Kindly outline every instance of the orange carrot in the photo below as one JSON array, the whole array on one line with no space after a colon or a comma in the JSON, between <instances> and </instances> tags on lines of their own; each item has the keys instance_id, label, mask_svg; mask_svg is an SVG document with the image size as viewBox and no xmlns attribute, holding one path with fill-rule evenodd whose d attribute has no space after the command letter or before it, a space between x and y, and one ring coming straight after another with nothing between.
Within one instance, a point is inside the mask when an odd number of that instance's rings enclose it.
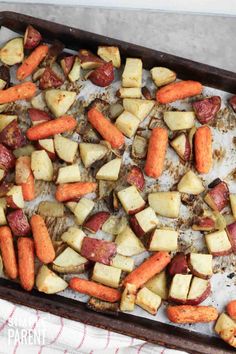
<instances>
[{"instance_id":1,"label":"orange carrot","mask_svg":"<svg viewBox=\"0 0 236 354\"><path fill-rule=\"evenodd\" d=\"M229 302L226 308L227 310L228 315L234 320L236 320L236 300L233 300Z\"/></svg>"},{"instance_id":2,"label":"orange carrot","mask_svg":"<svg viewBox=\"0 0 236 354\"><path fill-rule=\"evenodd\" d=\"M218 316L218 313L216 309L212 306L198 306L186 305L183 305L179 306L168 306L167 311L167 315L170 321L176 323L191 323L206 322L210 322L216 320Z\"/></svg>"},{"instance_id":3,"label":"orange carrot","mask_svg":"<svg viewBox=\"0 0 236 354\"><path fill-rule=\"evenodd\" d=\"M0 104L3 104L13 102L18 100L22 100L31 98L35 95L36 91L36 86L34 83L30 82L26 82L21 84L13 86L9 88L4 90L0 90Z\"/></svg>"},{"instance_id":4,"label":"orange carrot","mask_svg":"<svg viewBox=\"0 0 236 354\"><path fill-rule=\"evenodd\" d=\"M96 191L97 187L97 183L91 182L76 182L78 183L73 183L63 184L59 185L56 190L56 199L61 202L80 198L81 197L86 194L88 194Z\"/></svg>"},{"instance_id":5,"label":"orange carrot","mask_svg":"<svg viewBox=\"0 0 236 354\"><path fill-rule=\"evenodd\" d=\"M91 124L99 133L102 137L110 143L113 148L121 148L124 144L125 140L123 135L109 120L105 118L103 114L95 108L93 108L88 111L88 120Z\"/></svg>"},{"instance_id":6,"label":"orange carrot","mask_svg":"<svg viewBox=\"0 0 236 354\"><path fill-rule=\"evenodd\" d=\"M34 275L35 277L34 268L34 243L32 239L25 237L20 237L17 242L18 250L19 275L20 281L20 282L23 288L28 291L32 290L32 289L34 285Z\"/></svg>"},{"instance_id":7,"label":"orange carrot","mask_svg":"<svg viewBox=\"0 0 236 354\"><path fill-rule=\"evenodd\" d=\"M24 200L29 201L33 200L35 198L35 194L34 177L31 168L31 158L28 156L22 156L17 159L16 163L15 174L15 180L17 185L21 185Z\"/></svg>"},{"instance_id":8,"label":"orange carrot","mask_svg":"<svg viewBox=\"0 0 236 354\"><path fill-rule=\"evenodd\" d=\"M53 261L55 257L55 251L45 223L42 217L38 215L33 215L30 222L31 224L32 231L35 244L36 254L39 260L43 263L47 264Z\"/></svg>"},{"instance_id":9,"label":"orange carrot","mask_svg":"<svg viewBox=\"0 0 236 354\"><path fill-rule=\"evenodd\" d=\"M38 66L41 62L46 56L48 52L49 48L47 45L39 45L24 61L20 67L18 69L16 75L18 80L23 80L32 74L33 72Z\"/></svg>"},{"instance_id":10,"label":"orange carrot","mask_svg":"<svg viewBox=\"0 0 236 354\"><path fill-rule=\"evenodd\" d=\"M125 278L123 282L124 286L128 283L134 284L135 285L137 289L141 287L151 278L155 275L161 272L167 265L170 262L171 258L168 252L162 251L161 251L154 254L146 260L138 267L127 276Z\"/></svg>"},{"instance_id":11,"label":"orange carrot","mask_svg":"<svg viewBox=\"0 0 236 354\"><path fill-rule=\"evenodd\" d=\"M202 127L198 128L195 134L194 139L195 162L195 166L198 172L201 173L207 173L211 170L212 166L212 136L210 128L207 126L200 126Z\"/></svg>"},{"instance_id":12,"label":"orange carrot","mask_svg":"<svg viewBox=\"0 0 236 354\"><path fill-rule=\"evenodd\" d=\"M69 282L70 287L74 290L87 295L95 297L101 300L111 302L115 302L120 300L121 294L118 290L102 285L92 281L75 277L76 278L72 278Z\"/></svg>"},{"instance_id":13,"label":"orange carrot","mask_svg":"<svg viewBox=\"0 0 236 354\"><path fill-rule=\"evenodd\" d=\"M18 274L18 272L16 258L13 241L13 237L10 228L6 226L2 226L1 228L0 226L0 248L2 256L3 263L7 276L12 279L16 279Z\"/></svg>"},{"instance_id":14,"label":"orange carrot","mask_svg":"<svg viewBox=\"0 0 236 354\"><path fill-rule=\"evenodd\" d=\"M159 89L156 94L156 99L159 103L164 104L165 104L189 97L197 95L201 93L203 88L201 84L202 83L196 82L198 81L186 80L188 81L183 81L171 83Z\"/></svg>"},{"instance_id":15,"label":"orange carrot","mask_svg":"<svg viewBox=\"0 0 236 354\"><path fill-rule=\"evenodd\" d=\"M163 171L164 166L164 162L167 148L168 140L168 133L167 129L158 127L152 130L151 136L149 141L147 157L145 167L145 171L146 175L153 178L157 178L160 177Z\"/></svg>"},{"instance_id":16,"label":"orange carrot","mask_svg":"<svg viewBox=\"0 0 236 354\"><path fill-rule=\"evenodd\" d=\"M28 129L26 134L28 139L31 140L37 140L46 138L50 136L72 130L76 127L77 123L77 122L74 117L69 115L66 115L59 118L41 123L34 126Z\"/></svg>"}]
</instances>

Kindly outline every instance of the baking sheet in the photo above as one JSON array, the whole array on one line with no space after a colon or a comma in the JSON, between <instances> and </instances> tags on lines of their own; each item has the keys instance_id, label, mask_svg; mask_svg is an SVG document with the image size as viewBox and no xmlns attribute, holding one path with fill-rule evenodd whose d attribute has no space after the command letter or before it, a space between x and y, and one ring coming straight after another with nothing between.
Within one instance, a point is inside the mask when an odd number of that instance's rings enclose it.
<instances>
[{"instance_id":1,"label":"baking sheet","mask_svg":"<svg viewBox=\"0 0 236 354\"><path fill-rule=\"evenodd\" d=\"M232 137L236 136L236 116L231 110L226 107L226 101L230 95L222 91L206 87L204 87L203 95L217 95L221 96L223 102L220 114L217 115L216 123L212 130L213 136L214 166L211 172L207 175L201 176L206 187L213 180L218 177L226 180L229 186L230 192L236 193L236 181L233 176L232 172L236 166L236 152ZM212 291L212 295L201 304L207 305L211 304L217 307L221 311L230 299L234 298L235 281L236 277L227 277L235 271L236 257L233 255L223 257L218 257L214 258L214 267L215 273L211 279ZM181 249L189 252L192 251L207 252L203 234L185 228L188 221L193 215L192 211L182 204L180 212L180 218L176 220L160 217L158 217L161 226L167 225L175 228L179 227L180 235L179 242ZM146 186L144 195L153 190L167 191L178 182L179 178L188 170L189 166L182 164L173 150L168 148L165 171L158 182L145 176ZM111 103L116 101L115 93L120 86L119 76L117 72L115 81L110 88L100 88L94 85L89 81L78 81L79 92L76 103L71 110L79 120L82 118L82 113L78 114L78 110L83 111L80 107L87 106L96 97L102 98ZM43 182L41 188L45 188L44 192L32 203L27 203L26 210L28 214L32 213L40 201L53 199L53 192L55 188L51 189L51 185ZM152 316L137 306L135 310L132 314L166 323L169 323L165 313L165 303L158 312L156 316ZM194 325L183 325L182 327L201 333L215 335L211 324L198 324ZM19 35L6 28L2 27L0 31L0 46L8 40ZM59 295L86 302L88 297L67 289ZM151 118L161 118L162 112L162 108L158 105L150 114L140 126L144 128ZM52 226L54 232L58 234L58 240L65 227L73 224L73 218L67 218L66 223L61 227L61 223ZM155 87L150 77L150 72L143 70L143 85L154 91ZM190 106L188 99L180 103L174 103L170 105L171 108L182 109L188 109ZM140 263L148 256L148 251L135 257L136 266ZM96 237L111 240L113 237L100 231L96 235ZM133 162L126 151L123 160L124 166ZM97 209L105 209L105 206L98 202ZM79 142L79 136L75 133L72 138ZM127 145L132 145L132 139L126 139ZM226 213L230 215L230 210L226 208ZM119 216L124 215L122 209ZM84 171L84 179L86 176L86 171ZM12 78L16 76L12 72ZM67 280L69 276L63 276ZM88 235L94 237L93 233ZM94 194L89 197L94 198Z\"/></svg>"}]
</instances>

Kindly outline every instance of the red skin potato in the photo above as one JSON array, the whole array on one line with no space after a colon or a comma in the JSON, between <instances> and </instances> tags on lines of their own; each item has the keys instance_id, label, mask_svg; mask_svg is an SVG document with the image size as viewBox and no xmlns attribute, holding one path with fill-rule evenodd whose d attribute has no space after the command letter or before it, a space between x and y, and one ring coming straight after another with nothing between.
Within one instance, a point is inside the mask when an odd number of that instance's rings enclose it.
<instances>
[{"instance_id":1,"label":"red skin potato","mask_svg":"<svg viewBox=\"0 0 236 354\"><path fill-rule=\"evenodd\" d=\"M110 216L110 214L109 212L101 211L102 212L98 212L95 214L91 215L83 225L84 228L93 233L96 233L102 226L105 222Z\"/></svg>"},{"instance_id":2,"label":"red skin potato","mask_svg":"<svg viewBox=\"0 0 236 354\"><path fill-rule=\"evenodd\" d=\"M209 282L207 287L203 293L201 295L194 299L187 299L185 303L185 304L190 305L191 305L195 306L200 304L201 303L210 295L211 291L211 287L210 282Z\"/></svg>"},{"instance_id":3,"label":"red skin potato","mask_svg":"<svg viewBox=\"0 0 236 354\"><path fill-rule=\"evenodd\" d=\"M145 183L145 181L144 176L142 170L138 167L133 165L130 171L127 176L126 180L130 185L134 185L137 189L142 191L144 187Z\"/></svg>"},{"instance_id":4,"label":"red skin potato","mask_svg":"<svg viewBox=\"0 0 236 354\"><path fill-rule=\"evenodd\" d=\"M112 258L115 256L117 248L116 244L114 242L110 242L102 240L85 237L83 240L81 250L81 255L91 261L95 262L99 262L106 265L110 265L111 263Z\"/></svg>"},{"instance_id":5,"label":"red skin potato","mask_svg":"<svg viewBox=\"0 0 236 354\"><path fill-rule=\"evenodd\" d=\"M194 230L205 231L210 231L214 229L215 229L215 222L212 218L208 217L199 217L194 220L194 223L192 227Z\"/></svg>"},{"instance_id":6,"label":"red skin potato","mask_svg":"<svg viewBox=\"0 0 236 354\"><path fill-rule=\"evenodd\" d=\"M63 71L66 76L68 76L68 75L72 69L73 66L75 61L75 56L68 56L64 57L61 61L61 66Z\"/></svg>"},{"instance_id":7,"label":"red skin potato","mask_svg":"<svg viewBox=\"0 0 236 354\"><path fill-rule=\"evenodd\" d=\"M229 101L230 106L231 106L235 113L236 111L236 95L234 96L232 96Z\"/></svg>"},{"instance_id":8,"label":"red skin potato","mask_svg":"<svg viewBox=\"0 0 236 354\"><path fill-rule=\"evenodd\" d=\"M172 145L172 141L170 141L170 145L172 146L174 150L183 161L189 161L191 156L191 147L189 139L188 139L187 135L182 133L185 137L185 146L181 149L185 151L184 152L183 155L181 152L176 150ZM172 140L174 141L177 137Z\"/></svg>"},{"instance_id":9,"label":"red skin potato","mask_svg":"<svg viewBox=\"0 0 236 354\"><path fill-rule=\"evenodd\" d=\"M196 268L193 267L190 261L190 254L188 254L187 257L187 263L191 273L195 276L206 280L210 278L210 276L206 275L203 274L198 272Z\"/></svg>"},{"instance_id":10,"label":"red skin potato","mask_svg":"<svg viewBox=\"0 0 236 354\"><path fill-rule=\"evenodd\" d=\"M20 147L25 144L25 138L19 127L19 126L16 120L14 120L4 128L0 133L0 143L4 144L5 145L11 149L15 149Z\"/></svg>"},{"instance_id":11,"label":"red skin potato","mask_svg":"<svg viewBox=\"0 0 236 354\"><path fill-rule=\"evenodd\" d=\"M52 117L46 112L42 110L34 108L29 108L28 111L29 116L32 122L37 122L48 121L52 119Z\"/></svg>"},{"instance_id":12,"label":"red skin potato","mask_svg":"<svg viewBox=\"0 0 236 354\"><path fill-rule=\"evenodd\" d=\"M82 49L78 51L78 56L81 62L81 64L88 62L93 62L98 64L98 66L104 64L104 61L100 58L95 55L90 51L83 49Z\"/></svg>"},{"instance_id":13,"label":"red skin potato","mask_svg":"<svg viewBox=\"0 0 236 354\"><path fill-rule=\"evenodd\" d=\"M38 150L45 150L47 153L49 157L52 161L55 161L57 156L55 152L54 153L50 151L49 151L42 146L38 140L35 145Z\"/></svg>"},{"instance_id":14,"label":"red skin potato","mask_svg":"<svg viewBox=\"0 0 236 354\"><path fill-rule=\"evenodd\" d=\"M56 74L51 68L47 67L44 71L40 79L39 84L39 88L43 90L51 88L55 88L59 87L63 84L63 80L56 75Z\"/></svg>"},{"instance_id":15,"label":"red skin potato","mask_svg":"<svg viewBox=\"0 0 236 354\"><path fill-rule=\"evenodd\" d=\"M210 190L209 190L208 194L211 198L214 204L215 204L216 210L220 211L228 204L229 198L229 190L227 185L225 182L221 181L220 183Z\"/></svg>"},{"instance_id":16,"label":"red skin potato","mask_svg":"<svg viewBox=\"0 0 236 354\"><path fill-rule=\"evenodd\" d=\"M2 168L6 170L14 168L16 160L16 159L12 152L8 149L2 144L0 142L0 168Z\"/></svg>"},{"instance_id":17,"label":"red skin potato","mask_svg":"<svg viewBox=\"0 0 236 354\"><path fill-rule=\"evenodd\" d=\"M105 63L93 71L92 72L88 77L91 82L96 85L101 87L105 87L110 85L113 82L114 78L114 70L112 62L107 62L109 63Z\"/></svg>"},{"instance_id":18,"label":"red skin potato","mask_svg":"<svg viewBox=\"0 0 236 354\"><path fill-rule=\"evenodd\" d=\"M168 267L168 272L170 276L174 276L176 274L187 274L188 272L188 268L187 259L184 253L183 252L179 252L173 257Z\"/></svg>"},{"instance_id":19,"label":"red skin potato","mask_svg":"<svg viewBox=\"0 0 236 354\"><path fill-rule=\"evenodd\" d=\"M220 109L221 105L221 98L218 96L212 96L212 97L193 102L192 106L193 106L197 118L201 124L206 124L208 123L215 118L215 116Z\"/></svg>"},{"instance_id":20,"label":"red skin potato","mask_svg":"<svg viewBox=\"0 0 236 354\"><path fill-rule=\"evenodd\" d=\"M24 48L27 49L31 49L35 48L39 44L42 39L42 37L41 35L33 26L29 25L26 30L24 37Z\"/></svg>"},{"instance_id":21,"label":"red skin potato","mask_svg":"<svg viewBox=\"0 0 236 354\"><path fill-rule=\"evenodd\" d=\"M129 220L131 228L135 234L139 237L143 237L145 234L145 233L139 224L135 216L136 215L132 215Z\"/></svg>"},{"instance_id":22,"label":"red skin potato","mask_svg":"<svg viewBox=\"0 0 236 354\"><path fill-rule=\"evenodd\" d=\"M0 197L5 197L7 193L13 186L13 184L11 183L5 182L5 181L1 183L0 188Z\"/></svg>"},{"instance_id":23,"label":"red skin potato","mask_svg":"<svg viewBox=\"0 0 236 354\"><path fill-rule=\"evenodd\" d=\"M228 237L232 247L233 252L236 253L236 222L235 222L228 225L227 225L226 229Z\"/></svg>"},{"instance_id":24,"label":"red skin potato","mask_svg":"<svg viewBox=\"0 0 236 354\"><path fill-rule=\"evenodd\" d=\"M21 209L8 213L7 218L9 226L11 229L12 233L16 236L28 236L31 230L27 217Z\"/></svg>"},{"instance_id":25,"label":"red skin potato","mask_svg":"<svg viewBox=\"0 0 236 354\"><path fill-rule=\"evenodd\" d=\"M133 210L129 210L128 213L129 215L133 215L139 212L140 210L141 212L144 208L145 210L146 204L145 202L141 207L138 208Z\"/></svg>"}]
</instances>

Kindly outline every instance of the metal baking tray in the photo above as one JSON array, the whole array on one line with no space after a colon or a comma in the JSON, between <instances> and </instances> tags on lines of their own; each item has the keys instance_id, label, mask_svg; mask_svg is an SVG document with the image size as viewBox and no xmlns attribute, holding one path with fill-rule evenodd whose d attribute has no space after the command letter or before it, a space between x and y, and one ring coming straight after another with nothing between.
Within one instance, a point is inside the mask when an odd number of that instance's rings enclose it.
<instances>
[{"instance_id":1,"label":"metal baking tray","mask_svg":"<svg viewBox=\"0 0 236 354\"><path fill-rule=\"evenodd\" d=\"M7 300L91 325L124 334L157 344L160 344L170 348L182 349L190 353L209 353L213 354L234 353L234 350L227 345L219 338L201 334L182 328L149 319L123 313L119 313L118 317L113 317L98 313L93 312L87 309L85 303L72 299L57 295L46 295L34 290L29 293L25 291L17 284L11 281L4 279L0 279L0 297ZM86 48L96 52L97 45L114 45L119 47L122 57L132 56L141 58L145 69L149 69L154 66L166 66L177 72L179 78L186 79L199 80L205 85L228 92L236 93L236 74L231 72L220 69L168 54L92 33L24 15L12 12L0 12L0 25L22 34L25 30L28 24L35 26L42 34L46 42L51 42L56 38L60 39L68 48L76 50L79 48Z\"/></svg>"}]
</instances>

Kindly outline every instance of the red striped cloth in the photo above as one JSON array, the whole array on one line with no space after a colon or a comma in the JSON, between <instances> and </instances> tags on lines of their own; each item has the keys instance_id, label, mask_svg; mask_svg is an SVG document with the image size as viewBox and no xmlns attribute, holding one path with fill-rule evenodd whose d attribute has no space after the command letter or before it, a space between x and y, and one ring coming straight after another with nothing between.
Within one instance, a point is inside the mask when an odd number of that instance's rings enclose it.
<instances>
[{"instance_id":1,"label":"red striped cloth","mask_svg":"<svg viewBox=\"0 0 236 354\"><path fill-rule=\"evenodd\" d=\"M149 344L143 341L90 326L32 309L22 306L16 305L4 300L0 300L0 353L13 354L72 354L77 353L96 354L100 353L105 354L142 354L146 353L165 354L179 354L183 352L166 349L162 347Z\"/></svg>"}]
</instances>

